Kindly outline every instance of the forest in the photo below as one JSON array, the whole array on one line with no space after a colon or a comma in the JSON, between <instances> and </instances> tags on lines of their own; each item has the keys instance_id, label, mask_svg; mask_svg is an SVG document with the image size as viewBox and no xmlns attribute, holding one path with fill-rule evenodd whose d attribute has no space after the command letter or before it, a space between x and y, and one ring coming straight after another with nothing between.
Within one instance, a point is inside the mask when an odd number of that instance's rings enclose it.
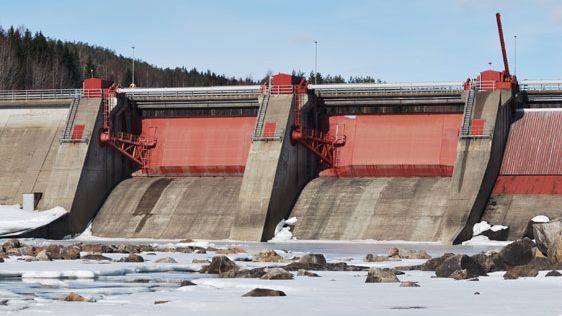
<instances>
[{"instance_id":1,"label":"forest","mask_svg":"<svg viewBox=\"0 0 562 316\"><path fill-rule=\"evenodd\" d=\"M66 42L46 37L40 31L33 33L24 27L15 28L12 26L6 30L0 27L0 90L51 89L81 88L84 79L90 77L98 77L117 82L124 86L129 86L132 80L132 59L115 53L111 49L91 45L81 42ZM216 73L209 70L201 71L195 68L189 69L185 67L167 68L158 67L141 60L135 59L135 79L137 86L150 87L207 86L220 85L239 85L256 84L267 80L267 75L262 80L255 80L249 77L245 78L237 78ZM303 71L293 71L293 74L305 77L312 83L382 82L370 76L345 78L340 75L324 75L311 72L307 77Z\"/></svg>"}]
</instances>

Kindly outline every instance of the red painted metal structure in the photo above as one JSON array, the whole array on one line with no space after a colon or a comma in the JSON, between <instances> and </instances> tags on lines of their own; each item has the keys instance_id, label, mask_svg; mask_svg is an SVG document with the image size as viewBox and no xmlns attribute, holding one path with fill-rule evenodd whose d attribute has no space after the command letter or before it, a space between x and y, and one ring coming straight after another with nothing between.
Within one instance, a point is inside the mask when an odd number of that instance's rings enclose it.
<instances>
[{"instance_id":1,"label":"red painted metal structure","mask_svg":"<svg viewBox=\"0 0 562 316\"><path fill-rule=\"evenodd\" d=\"M499 71L489 70L483 71L476 79L474 83L468 81L464 84L465 91L474 87L475 83L477 89L487 91L501 89L510 89L518 87L517 79L516 76L510 74L506 49L500 13L496 13L496 19L501 50L504 67L504 70L500 72Z\"/></svg>"},{"instance_id":2,"label":"red painted metal structure","mask_svg":"<svg viewBox=\"0 0 562 316\"><path fill-rule=\"evenodd\" d=\"M111 113L111 103L112 101L116 102L117 98L116 90L118 85L114 83L107 89L103 91L103 127L100 133L99 141L103 145L108 144L117 150L143 169L149 165L149 150L156 145L156 138L154 137L147 138L147 137L135 135L131 133L123 132L117 132L113 130L110 117Z\"/></svg>"},{"instance_id":3,"label":"red painted metal structure","mask_svg":"<svg viewBox=\"0 0 562 316\"><path fill-rule=\"evenodd\" d=\"M331 168L335 166L337 153L338 148L345 145L345 135L337 136L328 132L324 132L314 129L306 128L302 122L301 116L302 114L302 101L304 94L308 92L308 83L302 78L286 74L273 75L270 88L267 83L261 91L267 91L272 94L293 94L294 110L294 120L291 135L291 142L294 144L299 143L304 146L316 156L317 156L326 168Z\"/></svg>"},{"instance_id":4,"label":"red painted metal structure","mask_svg":"<svg viewBox=\"0 0 562 316\"><path fill-rule=\"evenodd\" d=\"M562 194L562 110L537 110L535 111L524 111L522 117L512 124L505 149L499 176L494 187L493 193L518 194Z\"/></svg>"},{"instance_id":5,"label":"red painted metal structure","mask_svg":"<svg viewBox=\"0 0 562 316\"><path fill-rule=\"evenodd\" d=\"M148 165L139 173L154 176L158 175L175 176L241 176L244 172L251 143L251 135L255 126L256 116L248 117L188 117L166 118L142 118L142 137L150 138L151 130L158 130L158 146L152 149Z\"/></svg>"},{"instance_id":6,"label":"red painted metal structure","mask_svg":"<svg viewBox=\"0 0 562 316\"><path fill-rule=\"evenodd\" d=\"M322 171L321 176L365 177L446 176L452 176L455 159L462 114L412 114L384 115L330 116L330 127L345 125L347 137L346 146L341 148L337 167Z\"/></svg>"}]
</instances>

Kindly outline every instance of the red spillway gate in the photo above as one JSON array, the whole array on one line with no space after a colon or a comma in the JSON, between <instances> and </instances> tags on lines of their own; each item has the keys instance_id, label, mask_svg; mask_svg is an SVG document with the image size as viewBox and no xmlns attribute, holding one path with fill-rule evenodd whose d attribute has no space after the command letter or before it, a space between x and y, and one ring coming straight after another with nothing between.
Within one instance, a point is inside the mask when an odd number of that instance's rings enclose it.
<instances>
[{"instance_id":1,"label":"red spillway gate","mask_svg":"<svg viewBox=\"0 0 562 316\"><path fill-rule=\"evenodd\" d=\"M346 146L340 149L338 166L324 171L321 175L326 176L362 177L421 176L452 176L462 114L410 114L388 115L370 115L330 116L330 128L345 124L347 137Z\"/></svg>"}]
</instances>

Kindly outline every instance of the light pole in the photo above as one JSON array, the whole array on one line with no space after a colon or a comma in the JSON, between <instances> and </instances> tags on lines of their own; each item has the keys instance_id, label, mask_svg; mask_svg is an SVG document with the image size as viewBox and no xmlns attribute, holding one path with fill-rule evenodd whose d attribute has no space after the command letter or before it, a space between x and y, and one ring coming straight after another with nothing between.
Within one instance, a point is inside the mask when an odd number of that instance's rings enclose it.
<instances>
[{"instance_id":1,"label":"light pole","mask_svg":"<svg viewBox=\"0 0 562 316\"><path fill-rule=\"evenodd\" d=\"M132 81L131 85L134 86L135 80L135 71L134 67L135 63L134 64L135 58L135 46L132 46L132 51L133 55L132 60Z\"/></svg>"},{"instance_id":2,"label":"light pole","mask_svg":"<svg viewBox=\"0 0 562 316\"><path fill-rule=\"evenodd\" d=\"M314 79L316 85L317 83L318 74L317 67L317 53L318 41L314 41L315 45L315 77Z\"/></svg>"},{"instance_id":3,"label":"light pole","mask_svg":"<svg viewBox=\"0 0 562 316\"><path fill-rule=\"evenodd\" d=\"M517 35L514 35L514 75L516 75L517 71Z\"/></svg>"}]
</instances>

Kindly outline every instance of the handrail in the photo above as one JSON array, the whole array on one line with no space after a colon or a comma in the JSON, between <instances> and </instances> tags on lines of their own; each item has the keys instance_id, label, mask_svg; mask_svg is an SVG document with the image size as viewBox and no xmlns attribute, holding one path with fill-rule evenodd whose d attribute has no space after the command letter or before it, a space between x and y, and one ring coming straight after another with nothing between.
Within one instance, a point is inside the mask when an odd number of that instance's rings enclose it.
<instances>
[{"instance_id":1,"label":"handrail","mask_svg":"<svg viewBox=\"0 0 562 316\"><path fill-rule=\"evenodd\" d=\"M101 97L102 93L101 89L38 89L36 90L0 90L0 100L12 101L29 100L52 99L73 99L79 97Z\"/></svg>"}]
</instances>

